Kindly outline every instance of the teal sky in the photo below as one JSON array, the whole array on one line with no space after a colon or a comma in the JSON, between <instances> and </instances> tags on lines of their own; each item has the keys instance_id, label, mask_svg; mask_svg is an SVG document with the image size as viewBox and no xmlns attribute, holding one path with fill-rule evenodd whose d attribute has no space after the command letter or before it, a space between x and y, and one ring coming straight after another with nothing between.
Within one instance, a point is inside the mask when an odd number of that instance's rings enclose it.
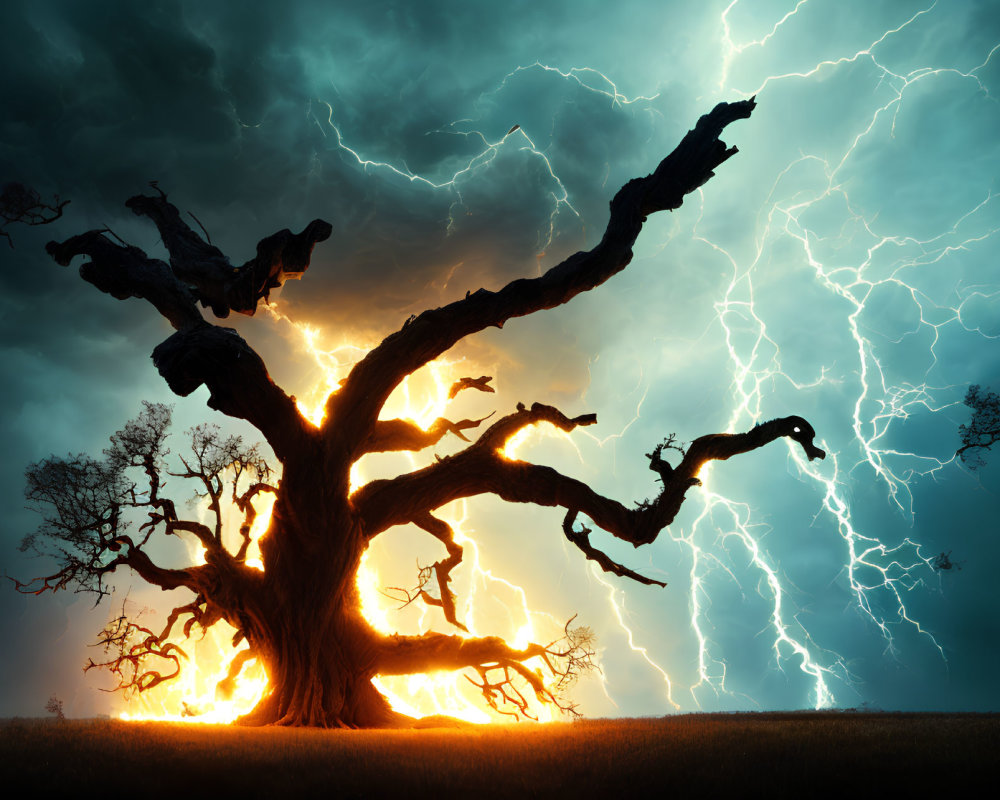
<instances>
[{"instance_id":1,"label":"teal sky","mask_svg":"<svg viewBox=\"0 0 1000 800\"><path fill-rule=\"evenodd\" d=\"M808 465L783 442L711 468L674 523L654 545L638 551L601 540L612 557L669 583L663 590L600 577L563 542L558 511L469 502L467 524L494 572L524 587L532 607L563 620L575 613L598 635L603 675L579 686L580 709L591 716L658 715L680 711L861 706L889 709L997 710L998 620L994 565L1000 561L1000 455L976 473L953 461L969 383L1000 388L1000 136L1000 9L995 2L656 2L363 3L16 2L0 8L0 181L17 180L72 201L63 219L45 228L10 228L14 250L0 242L0 359L6 384L0 402L4 506L0 558L7 573L21 578L44 570L16 550L38 521L23 502L23 469L49 453L99 452L144 399L176 403L177 431L206 419L241 430L206 409L204 392L173 399L148 358L170 329L144 303L113 301L46 257L44 242L102 226L157 255L157 236L122 205L156 179L181 209L192 211L237 264L268 234L322 217L335 227L302 282L289 282L277 296L283 314L321 329L322 347L375 343L414 313L540 270L599 241L611 196L626 180L649 172L716 102L757 95L758 109L723 137L741 151L678 211L649 219L627 271L567 306L479 335L450 354L473 374L492 373L498 394L463 399L455 415L511 409L517 401L554 403L569 415L597 412L599 425L573 440L540 439L518 455L560 469L625 502L657 491L643 455L672 431L683 441L794 413L809 418L830 458ZM39 715L54 692L75 717L107 712L110 700L80 669L109 610L78 596L23 597L3 588L0 716ZM292 327L261 315L233 321L288 392L305 397L321 376ZM414 561L438 558L433 546L403 534L387 541L386 583L411 582ZM938 572L931 562L943 551L962 568Z\"/></svg>"}]
</instances>

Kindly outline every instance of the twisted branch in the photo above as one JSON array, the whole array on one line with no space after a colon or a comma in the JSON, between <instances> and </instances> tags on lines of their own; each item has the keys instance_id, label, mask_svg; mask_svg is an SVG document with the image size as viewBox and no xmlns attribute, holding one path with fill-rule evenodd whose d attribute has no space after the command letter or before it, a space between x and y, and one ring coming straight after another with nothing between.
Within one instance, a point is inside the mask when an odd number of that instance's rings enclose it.
<instances>
[{"instance_id":1,"label":"twisted branch","mask_svg":"<svg viewBox=\"0 0 1000 800\"><path fill-rule=\"evenodd\" d=\"M125 203L135 214L151 219L158 228L164 245L170 254L170 266L175 276L190 287L203 306L210 307L218 318L227 318L231 310L253 316L260 300L268 301L270 291L281 286L285 280L301 278L309 265L313 248L316 244L329 238L333 226L321 220L313 220L299 235L285 229L258 242L256 257L235 269L221 250L203 239L185 223L176 207L167 201L167 196L154 183L158 196L139 195L131 198Z\"/></svg>"},{"instance_id":2,"label":"twisted branch","mask_svg":"<svg viewBox=\"0 0 1000 800\"><path fill-rule=\"evenodd\" d=\"M97 662L90 658L84 668L84 672L97 668L109 669L118 679L118 686L109 691L121 690L128 695L131 691L142 692L175 678L181 673L180 658L187 658L185 652L177 645L163 640L147 628L130 620L126 614L123 602L122 613L104 627L96 646L103 647L105 654L112 654L108 660ZM158 659L172 664L172 672L165 674L159 669L150 669L145 666L152 659Z\"/></svg>"},{"instance_id":3,"label":"twisted branch","mask_svg":"<svg viewBox=\"0 0 1000 800\"><path fill-rule=\"evenodd\" d=\"M210 391L209 406L231 416L245 419L258 428L281 459L310 433L309 424L300 416L293 400L272 381L260 356L233 330L214 326L204 320L196 304L211 306L217 316L225 317L232 310L252 315L259 300L285 280L300 277L308 266L314 245L330 236L331 226L316 219L300 235L283 230L259 242L256 257L239 268L233 268L226 257L187 226L162 192L157 196L135 196L126 203L136 213L151 218L158 228L171 257L170 264L148 257L141 249L109 238L107 230L92 230L60 242L49 242L45 248L58 263L66 267L77 254L90 258L79 269L82 278L117 299L142 298L150 302L177 332L154 349L154 363L174 393L185 397L204 384Z\"/></svg>"},{"instance_id":4,"label":"twisted branch","mask_svg":"<svg viewBox=\"0 0 1000 800\"><path fill-rule=\"evenodd\" d=\"M584 415L571 419L553 407L535 404L529 409L523 407L493 424L472 446L423 469L391 479L374 481L358 490L351 500L365 521L369 538L393 526L416 520L422 515L455 500L490 492L508 501L546 506L560 506L568 510L562 529L569 540L605 570L650 585L663 583L640 575L614 561L589 543L589 530L572 528L578 514L584 514L607 533L636 546L650 543L674 520L689 489L700 484L697 474L709 460L723 460L761 447L780 437L787 437L801 445L808 459L823 458L826 454L814 444L815 431L805 419L795 416L773 420L740 434L712 434L694 440L676 469L667 470L659 452L650 461L664 483L658 497L629 508L592 490L588 485L548 467L504 458L501 452L507 441L523 427L545 420L566 431L596 422L595 415Z\"/></svg>"},{"instance_id":5,"label":"twisted branch","mask_svg":"<svg viewBox=\"0 0 1000 800\"><path fill-rule=\"evenodd\" d=\"M737 152L718 139L725 127L733 121L749 117L756 103L753 99L732 103L722 103L702 118L652 174L628 182L612 199L608 226L600 243L591 251L577 253L537 278L515 280L497 292L481 289L444 307L425 311L384 340L352 369L341 390L329 396L324 434L355 459L365 452L363 447L387 398L405 376L437 357L465 337L489 327L502 327L507 320L564 304L578 294L597 287L627 266L632 257L632 247L648 214L681 206L684 196L702 186L713 174L714 169Z\"/></svg>"},{"instance_id":6,"label":"twisted branch","mask_svg":"<svg viewBox=\"0 0 1000 800\"><path fill-rule=\"evenodd\" d=\"M594 634L586 627L570 628L575 616L565 624L563 636L547 645L531 644L521 649L514 648L498 637L464 638L431 632L420 636L392 636L383 640L376 663L376 671L382 675L389 675L473 668L482 682L465 677L478 687L489 705L498 713L535 719L528 700L517 684L519 680L526 683L540 703L552 703L564 713L575 713L575 706L563 700L562 696L581 674L595 668ZM556 682L553 686L548 686L541 672L530 669L524 662L537 657L542 661Z\"/></svg>"},{"instance_id":7,"label":"twisted branch","mask_svg":"<svg viewBox=\"0 0 1000 800\"><path fill-rule=\"evenodd\" d=\"M364 454L394 451L418 451L437 444L449 432L463 441L470 442L463 432L475 428L494 415L492 414L478 419L465 419L454 422L442 417L435 420L426 431L411 421L400 419L378 420L363 448Z\"/></svg>"},{"instance_id":8,"label":"twisted branch","mask_svg":"<svg viewBox=\"0 0 1000 800\"><path fill-rule=\"evenodd\" d=\"M4 229L11 224L16 223L32 226L46 225L54 222L62 216L64 207L69 204L69 200L61 201L57 194L52 203L43 202L40 195L37 191L17 182L13 182L4 185L0 191L0 237L7 238L9 246L13 249L13 241L9 233Z\"/></svg>"}]
</instances>

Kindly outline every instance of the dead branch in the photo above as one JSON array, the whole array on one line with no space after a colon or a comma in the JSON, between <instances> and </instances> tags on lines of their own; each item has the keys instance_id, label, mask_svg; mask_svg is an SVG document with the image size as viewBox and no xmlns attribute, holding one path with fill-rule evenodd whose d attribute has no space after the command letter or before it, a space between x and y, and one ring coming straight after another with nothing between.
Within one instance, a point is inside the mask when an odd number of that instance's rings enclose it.
<instances>
[{"instance_id":1,"label":"dead branch","mask_svg":"<svg viewBox=\"0 0 1000 800\"><path fill-rule=\"evenodd\" d=\"M40 195L37 191L17 182L12 182L4 185L0 191L0 236L8 239L9 247L14 248L13 241L6 227L15 223L30 226L46 225L56 221L62 216L64 207L69 204L69 200L61 201L57 194L51 203L43 202Z\"/></svg>"},{"instance_id":2,"label":"dead branch","mask_svg":"<svg viewBox=\"0 0 1000 800\"><path fill-rule=\"evenodd\" d=\"M479 688L488 704L499 713L536 719L528 701L518 684L527 684L539 703L552 703L564 713L575 713L575 707L563 699L564 692L584 673L595 668L594 636L587 628L570 628L574 616L566 624L563 637L547 645L531 644L522 649L514 649L499 637L469 638L432 633L419 636L394 636L383 639L376 670L383 675L404 674L471 667L479 675L480 683L466 675L468 680ZM548 669L556 685L549 687L541 670L532 670L524 662L537 657Z\"/></svg>"},{"instance_id":3,"label":"dead branch","mask_svg":"<svg viewBox=\"0 0 1000 800\"><path fill-rule=\"evenodd\" d=\"M147 257L138 247L113 243L102 230L92 230L60 242L48 242L46 249L50 256L62 266L68 266L76 255L85 255L91 259L79 267L81 277L102 291L120 300L134 297L148 300L178 332L205 323L195 304L195 298L190 289L175 277L165 262Z\"/></svg>"},{"instance_id":4,"label":"dead branch","mask_svg":"<svg viewBox=\"0 0 1000 800\"><path fill-rule=\"evenodd\" d=\"M657 585L664 588L667 583L646 577L614 561L603 552L593 547L590 543L589 536L592 530L583 525L578 529L574 528L574 523L578 514L577 510L568 510L562 524L563 531L567 539L582 551L588 560L593 560L605 571L622 577L626 577L646 585Z\"/></svg>"},{"instance_id":5,"label":"dead branch","mask_svg":"<svg viewBox=\"0 0 1000 800\"><path fill-rule=\"evenodd\" d=\"M149 301L178 331L154 349L154 363L174 393L185 397L204 383L212 394L208 405L229 415L248 420L263 433L280 458L286 449L308 435L308 423L300 417L294 402L271 379L261 358L235 331L206 323L196 304L210 305L219 316L226 316L230 309L252 314L258 300L286 279L300 276L307 267L314 244L329 236L330 226L317 220L296 236L286 230L260 241L257 257L235 271L221 252L191 230L162 193L157 197L132 197L127 205L156 222L171 255L171 264L147 256L140 248L112 241L103 230L92 230L61 242L48 242L47 251L59 264L67 266L77 254L90 258L79 269L82 278L117 299L140 298Z\"/></svg>"},{"instance_id":6,"label":"dead branch","mask_svg":"<svg viewBox=\"0 0 1000 800\"><path fill-rule=\"evenodd\" d=\"M197 593L216 580L215 571L236 569L235 561L222 546L219 527L214 531L199 522L178 518L174 501L160 496L170 414L168 406L145 403L143 412L111 437L111 446L104 451L104 460L81 456L62 458L52 456L27 468L26 498L44 517L38 530L24 539L20 549L52 558L61 564L59 571L24 583L12 578L18 591L35 594L69 588L96 594L98 601L108 593L105 577L126 565L150 583L167 590L184 586ZM221 473L238 465L239 473L262 477L270 471L255 449L245 447L237 436L222 441L213 429L197 428L191 439L198 471L184 474L201 478L207 487L221 486ZM169 535L184 532L194 535L206 549L206 565L168 570L154 563L143 548L157 529ZM143 537L137 543L130 533L132 513L143 512L147 518L138 528ZM246 500L262 488L249 491Z\"/></svg>"},{"instance_id":7,"label":"dead branch","mask_svg":"<svg viewBox=\"0 0 1000 800\"><path fill-rule=\"evenodd\" d=\"M689 489L700 484L697 474L708 460L721 460L762 447L778 438L787 436L801 445L808 458L823 458L826 453L812 443L816 432L802 417L787 417L764 423L743 434L712 434L695 440L676 469L659 471L663 484L658 497L629 508L596 492L586 484L550 468L521 461L509 461L500 454L504 445L519 429L539 421L548 421L567 431L597 421L593 414L570 419L553 407L536 404L529 409L523 408L493 424L474 444L458 454L423 469L388 480L373 481L356 492L352 500L366 522L369 537L396 525L415 520L419 515L461 498L490 492L508 501L566 508L570 525L569 539L608 571L646 583L660 583L643 577L614 562L590 545L588 535L572 530L572 522L581 512L611 535L637 546L650 543L676 516Z\"/></svg>"},{"instance_id":8,"label":"dead branch","mask_svg":"<svg viewBox=\"0 0 1000 800\"><path fill-rule=\"evenodd\" d=\"M454 399L460 391L471 388L488 393L495 393L495 389L487 384L492 380L492 376L481 376L478 378L464 377L453 383L449 390L448 395L448 399Z\"/></svg>"},{"instance_id":9,"label":"dead branch","mask_svg":"<svg viewBox=\"0 0 1000 800\"><path fill-rule=\"evenodd\" d=\"M95 646L103 648L104 654L111 656L105 661L88 660L83 672L96 668L107 669L117 677L118 685L112 691L123 691L127 696L133 692L142 692L177 677L181 670L180 658L188 658L183 650L175 644L164 641L147 628L130 620L123 601L122 612L105 626ZM151 662L167 662L172 665L172 672L165 674L159 669L153 669L146 666Z\"/></svg>"},{"instance_id":10,"label":"dead branch","mask_svg":"<svg viewBox=\"0 0 1000 800\"><path fill-rule=\"evenodd\" d=\"M293 399L272 381L261 358L234 330L211 325L203 321L197 325L178 331L153 350L153 362L174 393L182 397L188 396L204 383L210 393L208 406L230 416L245 419L259 429L279 460L284 461L289 452L314 437L308 422L301 417Z\"/></svg>"},{"instance_id":11,"label":"dead branch","mask_svg":"<svg viewBox=\"0 0 1000 800\"><path fill-rule=\"evenodd\" d=\"M463 432L477 427L494 415L491 414L479 419L465 419L453 422L445 418L437 418L426 431L410 420L394 419L377 421L369 438L364 447L364 453L373 453L395 451L418 451L437 444L448 432L466 442L470 441Z\"/></svg>"},{"instance_id":12,"label":"dead branch","mask_svg":"<svg viewBox=\"0 0 1000 800\"><path fill-rule=\"evenodd\" d=\"M451 571L461 563L463 555L463 548L455 542L453 529L445 522L427 512L416 517L414 521L418 526L432 535L444 544L448 553L448 558L437 561L431 568L436 576L438 588L438 598L436 603L425 591L421 592L424 600L432 605L440 605L447 621L462 630L468 632L466 626L457 620L454 598L449 586L451 579Z\"/></svg>"},{"instance_id":13,"label":"dead branch","mask_svg":"<svg viewBox=\"0 0 1000 800\"><path fill-rule=\"evenodd\" d=\"M719 139L724 128L732 122L749 117L756 104L753 99L731 103L721 103L702 118L652 174L627 182L612 200L609 223L601 242L591 251L577 253L537 278L515 280L497 292L481 289L444 307L425 311L386 339L353 368L340 391L330 395L323 432L356 458L363 454L363 447L387 398L403 378L437 357L468 335L490 327L502 327L507 320L564 304L578 294L597 287L627 266L632 257L632 247L647 216L656 211L679 208L685 195L697 189L713 176L713 170L737 152Z\"/></svg>"},{"instance_id":14,"label":"dead branch","mask_svg":"<svg viewBox=\"0 0 1000 800\"><path fill-rule=\"evenodd\" d=\"M300 279L308 267L314 245L330 237L332 226L321 220L314 220L299 235L285 229L258 242L256 257L235 269L222 251L195 233L183 220L177 208L167 201L167 196L161 190L157 196L137 195L125 203L136 214L151 219L160 231L161 238L170 255L170 266L174 275L191 288L203 306L210 307L217 317L226 319L231 311L253 315L260 300L268 301L270 292L290 279Z\"/></svg>"}]
</instances>

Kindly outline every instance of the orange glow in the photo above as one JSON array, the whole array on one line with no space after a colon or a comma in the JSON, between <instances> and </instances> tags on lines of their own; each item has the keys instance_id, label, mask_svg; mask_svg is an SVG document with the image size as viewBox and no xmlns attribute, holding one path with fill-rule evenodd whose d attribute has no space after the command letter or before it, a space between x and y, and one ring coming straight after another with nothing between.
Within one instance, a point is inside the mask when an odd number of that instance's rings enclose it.
<instances>
[{"instance_id":1,"label":"orange glow","mask_svg":"<svg viewBox=\"0 0 1000 800\"><path fill-rule=\"evenodd\" d=\"M385 536L378 538L364 558L358 577L363 614L376 629L385 633L416 634L434 630L464 637L500 636L513 647L520 648L531 642L547 642L559 638L563 624L552 615L534 611L530 608L526 591L521 587L496 575L483 564L480 548L467 529L465 501L459 501L439 510L435 514L450 524L455 533L455 541L465 549L463 563L452 573L458 619L469 628L468 633L448 625L439 609L416 603L401 612L397 601L380 592L387 582L380 578L380 561L390 561L392 540ZM396 710L414 716L446 715L474 722L511 722L511 717L496 713L486 703L479 690L466 679L463 671L378 677L374 684L390 701ZM541 721L553 721L561 716L554 706L536 703L531 711ZM524 662L531 670L546 669L541 658ZM444 554L432 550L427 562Z\"/></svg>"},{"instance_id":2,"label":"orange glow","mask_svg":"<svg viewBox=\"0 0 1000 800\"><path fill-rule=\"evenodd\" d=\"M551 615L532 611L524 588L497 576L483 563L481 552L467 521L465 501L459 501L434 512L453 527L456 542L464 548L464 561L452 574L458 619L470 629L467 634L446 622L441 611L418 601L401 610L399 600L382 592L388 586L410 586L417 581L412 552L400 555L401 548L395 531L379 536L363 556L357 579L364 616L378 632L416 635L432 630L463 636L500 636L518 649L533 641L544 643L560 638L564 624ZM174 637L190 658L182 664L181 676L131 698L121 718L229 722L252 709L267 687L266 674L256 661L247 662L239 677L232 699L217 696L216 688L236 651L232 647L233 628L220 621L197 643ZM478 690L460 671L374 678L373 683L399 712L416 717L442 714L474 722L511 721L511 717L493 712ZM450 402L447 391L457 378L482 372L481 365L438 359L405 379L390 397L381 414L382 418L406 418L426 430L439 417L460 418L462 395ZM265 307L276 320L291 325L321 375L304 398L296 400L301 414L318 426L322 423L326 398L368 350L349 343L325 350L320 330L293 322L273 305ZM246 564L263 570L258 542L268 526L274 496L264 495L254 501L258 511ZM445 554L440 544L425 533L415 537L411 531L405 545L416 544L420 565L431 564ZM516 448L533 437L553 435L568 438L563 432L548 425L530 428L510 440L502 453L512 459ZM374 477L367 459L354 465L351 476L352 491ZM532 711L541 722L559 718L559 711L550 704L536 703L531 689ZM433 447L424 452L392 455L407 459L412 470L433 462ZM546 669L540 657L524 663L532 670ZM194 562L204 563L203 550L192 547ZM225 542L232 552L237 548L229 541ZM197 626L191 639L199 636Z\"/></svg>"},{"instance_id":3,"label":"orange glow","mask_svg":"<svg viewBox=\"0 0 1000 800\"><path fill-rule=\"evenodd\" d=\"M226 677L228 665L237 651L232 646L232 637L236 630L224 622L219 622L209 630L202 640L193 632L192 639L181 643L189 657L183 664L179 676L150 690L131 696L120 716L124 720L162 720L207 723L229 723L252 710L263 694L267 684L267 676L261 665L255 660L247 663L236 680L235 689L228 699L217 691L218 684Z\"/></svg>"},{"instance_id":4,"label":"orange glow","mask_svg":"<svg viewBox=\"0 0 1000 800\"><path fill-rule=\"evenodd\" d=\"M548 423L542 423L529 426L521 429L507 440L503 448L498 451L507 460L518 460L517 451L528 447L545 438L555 439L570 445L576 453L579 459L583 460L579 448L570 434Z\"/></svg>"}]
</instances>

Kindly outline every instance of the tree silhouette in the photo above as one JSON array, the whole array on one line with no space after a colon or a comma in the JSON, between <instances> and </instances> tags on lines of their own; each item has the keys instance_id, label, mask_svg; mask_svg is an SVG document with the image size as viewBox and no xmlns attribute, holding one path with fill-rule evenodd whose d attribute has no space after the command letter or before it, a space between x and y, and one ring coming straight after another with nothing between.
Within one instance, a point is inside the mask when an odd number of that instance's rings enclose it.
<instances>
[{"instance_id":1,"label":"tree silhouette","mask_svg":"<svg viewBox=\"0 0 1000 800\"><path fill-rule=\"evenodd\" d=\"M955 453L973 469L985 465L985 452L1000 440L1000 395L994 392L984 391L980 385L970 385L963 403L974 411L968 424L961 425L959 429L962 445Z\"/></svg>"},{"instance_id":2,"label":"tree silhouette","mask_svg":"<svg viewBox=\"0 0 1000 800\"><path fill-rule=\"evenodd\" d=\"M60 218L65 207L70 201L61 201L57 195L51 204L44 202L38 192L20 183L12 182L4 185L0 191L0 237L6 238L10 247L13 248L13 240L6 228L11 224L19 223L29 226L49 224Z\"/></svg>"},{"instance_id":3,"label":"tree silhouette","mask_svg":"<svg viewBox=\"0 0 1000 800\"><path fill-rule=\"evenodd\" d=\"M65 720L65 715L63 707L63 701L59 699L56 695L51 695L45 706L45 710L54 716L60 722Z\"/></svg>"},{"instance_id":4,"label":"tree silhouette","mask_svg":"<svg viewBox=\"0 0 1000 800\"><path fill-rule=\"evenodd\" d=\"M434 510L457 499L492 493L507 501L565 508L563 534L588 557L613 574L658 584L617 563L591 543L591 529L576 523L581 515L612 536L637 546L651 543L674 518L704 463L755 450L783 436L800 444L809 458L824 458L808 422L796 416L772 420L743 433L701 435L672 467L662 456L672 438L647 456L662 484L657 495L630 508L551 468L503 456L504 443L525 427L547 422L565 432L596 423L596 414L570 416L538 402L497 419L463 450L419 470L349 490L350 466L368 453L423 450L450 433L463 438L486 421L439 419L426 430L405 419L379 419L384 402L404 378L473 333L564 303L602 283L629 265L635 241L649 213L679 208L685 196L713 177L713 170L737 152L719 139L724 127L752 112L754 99L717 105L649 175L627 182L611 201L608 227L596 248L577 253L535 279L516 279L498 291L479 289L456 301L410 318L364 357L325 402L325 419L317 427L301 416L293 399L272 381L260 356L234 331L204 320L198 302L223 319L232 311L251 315L270 290L305 273L314 246L331 235L331 225L316 219L297 235L285 229L259 242L256 257L238 268L190 228L164 194L132 197L126 206L155 223L171 259L168 264L94 230L47 247L60 265L84 254L81 277L116 298L140 297L151 303L177 331L154 349L153 362L173 392L184 397L205 384L211 408L248 421L261 432L280 463L280 483L256 450L204 426L191 431L189 452L174 473L196 482L213 512L209 525L179 518L175 503L162 496L169 409L153 404L115 436L103 458L48 459L29 469L29 497L49 513L30 545L57 553L62 569L20 588L36 592L69 587L103 593L107 576L124 566L161 589L187 588L194 600L172 611L165 630L159 635L123 617L103 632L113 669L124 669L124 683L140 689L168 679L181 662L167 635L183 617L185 633L224 619L237 630L235 644L248 643L232 660L231 679L249 658L261 659L268 675L269 689L244 724L380 726L405 723L372 684L372 677L471 668L486 701L500 710L527 712L520 684L542 700L565 705L557 689L591 664L592 638L588 629L567 627L561 641L515 648L499 638L437 634L385 636L374 630L361 614L355 573L371 540L396 526L413 523L443 544L448 556L427 569L411 599L428 601L461 630L449 582L464 553L451 528ZM147 552L147 542L157 533L192 536L205 548L205 563L176 570L158 566ZM269 526L260 543L263 572L245 563L255 498L264 492L276 495ZM243 543L232 553L221 544L223 497L243 513ZM457 381L453 395L468 387L490 392L489 375ZM147 519L137 530L126 529L126 517L138 509ZM549 666L549 677L524 665L538 656ZM144 668L149 659L159 659L167 670Z\"/></svg>"}]
</instances>

